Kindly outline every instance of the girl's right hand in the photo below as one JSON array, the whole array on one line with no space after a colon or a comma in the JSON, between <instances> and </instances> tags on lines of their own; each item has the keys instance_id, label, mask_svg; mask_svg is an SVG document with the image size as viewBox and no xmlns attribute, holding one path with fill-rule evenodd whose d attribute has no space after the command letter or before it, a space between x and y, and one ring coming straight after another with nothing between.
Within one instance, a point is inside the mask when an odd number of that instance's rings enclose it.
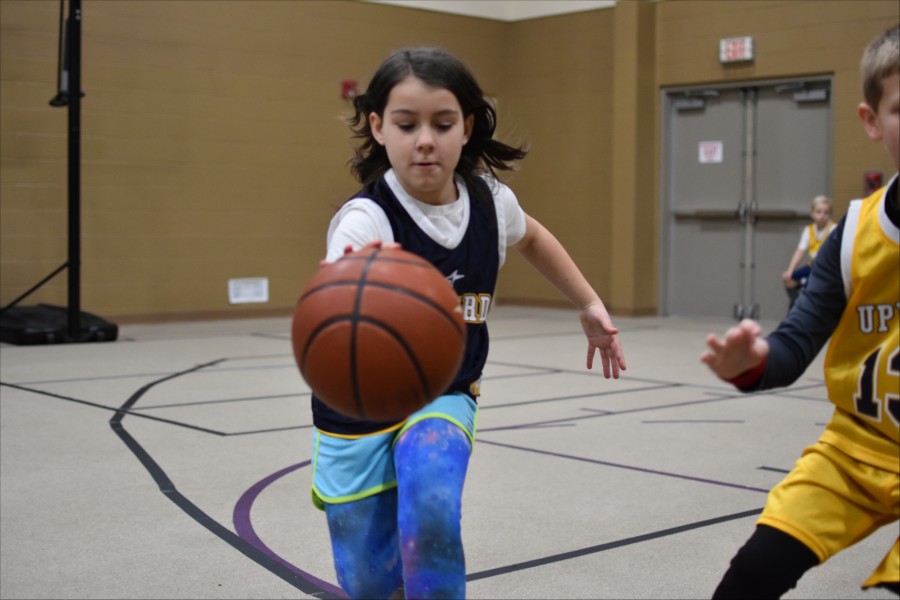
<instances>
[{"instance_id":1,"label":"girl's right hand","mask_svg":"<svg viewBox=\"0 0 900 600\"><path fill-rule=\"evenodd\" d=\"M581 323L588 342L586 363L587 369L592 369L595 353L599 351L604 378L619 378L619 372L627 369L620 341L617 336L618 330L613 324L605 307L599 300L582 310L579 314Z\"/></svg>"},{"instance_id":2,"label":"girl's right hand","mask_svg":"<svg viewBox=\"0 0 900 600\"><path fill-rule=\"evenodd\" d=\"M362 250L370 248L379 249L400 249L401 245L396 242L390 242L386 243L380 240L366 244L358 250ZM344 249L344 255L350 254L355 251L352 246L348 244Z\"/></svg>"},{"instance_id":3,"label":"girl's right hand","mask_svg":"<svg viewBox=\"0 0 900 600\"><path fill-rule=\"evenodd\" d=\"M372 248L379 249L377 248L392 249L400 249L401 245L396 242L391 242L385 243L379 240L379 241L370 242L359 249L360 250L368 248ZM351 254L356 251L353 246L348 244L344 248L343 252L344 256ZM330 263L324 259L320 261L320 267Z\"/></svg>"}]
</instances>

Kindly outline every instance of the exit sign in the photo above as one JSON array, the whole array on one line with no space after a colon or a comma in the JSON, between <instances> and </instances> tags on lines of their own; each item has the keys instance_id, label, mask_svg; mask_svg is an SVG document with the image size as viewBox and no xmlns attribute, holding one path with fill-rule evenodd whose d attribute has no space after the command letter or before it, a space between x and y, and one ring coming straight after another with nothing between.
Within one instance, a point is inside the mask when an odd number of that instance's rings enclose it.
<instances>
[{"instance_id":1,"label":"exit sign","mask_svg":"<svg viewBox=\"0 0 900 600\"><path fill-rule=\"evenodd\" d=\"M747 36L743 37L738 37L721 39L719 47L719 56L721 64L735 62L750 61L754 59L754 46L752 37Z\"/></svg>"}]
</instances>

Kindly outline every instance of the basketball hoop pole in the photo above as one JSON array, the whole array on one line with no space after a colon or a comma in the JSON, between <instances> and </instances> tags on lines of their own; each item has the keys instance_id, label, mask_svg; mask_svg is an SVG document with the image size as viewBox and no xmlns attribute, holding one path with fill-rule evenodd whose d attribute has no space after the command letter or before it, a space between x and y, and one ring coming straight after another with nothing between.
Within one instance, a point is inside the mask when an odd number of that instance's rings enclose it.
<instances>
[{"instance_id":1,"label":"basketball hoop pole","mask_svg":"<svg viewBox=\"0 0 900 600\"><path fill-rule=\"evenodd\" d=\"M68 333L71 340L78 340L81 336L81 306L80 292L81 260L80 145L81 70L81 0L70 0L69 28L66 38L68 49L69 70L68 77L68 249Z\"/></svg>"},{"instance_id":2,"label":"basketball hoop pole","mask_svg":"<svg viewBox=\"0 0 900 600\"><path fill-rule=\"evenodd\" d=\"M0 341L22 345L75 342L114 341L118 335L118 326L95 315L81 311L81 202L80 194L81 132L81 76L82 0L69 0L69 16L64 25L63 20L65 0L60 0L60 54L59 89L49 105L56 107L68 106L68 138L68 260L51 274L0 310ZM67 307L40 304L35 307L18 307L18 303L66 268L68 272Z\"/></svg>"}]
</instances>

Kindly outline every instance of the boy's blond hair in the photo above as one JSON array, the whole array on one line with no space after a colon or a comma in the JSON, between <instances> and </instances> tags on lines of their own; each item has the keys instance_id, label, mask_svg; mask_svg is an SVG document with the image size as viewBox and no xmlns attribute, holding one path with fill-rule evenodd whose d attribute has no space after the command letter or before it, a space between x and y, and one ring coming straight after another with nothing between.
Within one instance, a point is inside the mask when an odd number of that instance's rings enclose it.
<instances>
[{"instance_id":1,"label":"boy's blond hair","mask_svg":"<svg viewBox=\"0 0 900 600\"><path fill-rule=\"evenodd\" d=\"M818 195L811 200L810 208L813 209L820 204L826 205L830 209L828 210L833 212L833 200L829 197L822 195Z\"/></svg>"},{"instance_id":2,"label":"boy's blond hair","mask_svg":"<svg viewBox=\"0 0 900 600\"><path fill-rule=\"evenodd\" d=\"M883 92L883 80L900 71L900 26L895 26L871 42L866 48L861 59L860 70L865 101L873 111L877 111Z\"/></svg>"}]
</instances>

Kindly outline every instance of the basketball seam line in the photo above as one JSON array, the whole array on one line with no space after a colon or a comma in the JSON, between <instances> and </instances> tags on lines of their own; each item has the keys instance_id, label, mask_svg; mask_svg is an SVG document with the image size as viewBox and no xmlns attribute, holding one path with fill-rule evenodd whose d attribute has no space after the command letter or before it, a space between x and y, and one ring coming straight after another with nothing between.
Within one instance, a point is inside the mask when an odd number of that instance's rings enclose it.
<instances>
[{"instance_id":1,"label":"basketball seam line","mask_svg":"<svg viewBox=\"0 0 900 600\"><path fill-rule=\"evenodd\" d=\"M370 281L361 280L353 280L325 283L312 289L307 291L299 301L305 300L316 293L327 288L346 286L353 286L361 289L369 286L387 290L401 292L410 297L418 300L436 310L453 325L455 330L462 336L465 331L465 323L459 328L458 324L453 318L452 314L441 305L435 302L428 297L407 288L380 282ZM355 299L356 303L361 302L361 293L360 291ZM354 314L358 310L358 306L354 304Z\"/></svg>"}]
</instances>

